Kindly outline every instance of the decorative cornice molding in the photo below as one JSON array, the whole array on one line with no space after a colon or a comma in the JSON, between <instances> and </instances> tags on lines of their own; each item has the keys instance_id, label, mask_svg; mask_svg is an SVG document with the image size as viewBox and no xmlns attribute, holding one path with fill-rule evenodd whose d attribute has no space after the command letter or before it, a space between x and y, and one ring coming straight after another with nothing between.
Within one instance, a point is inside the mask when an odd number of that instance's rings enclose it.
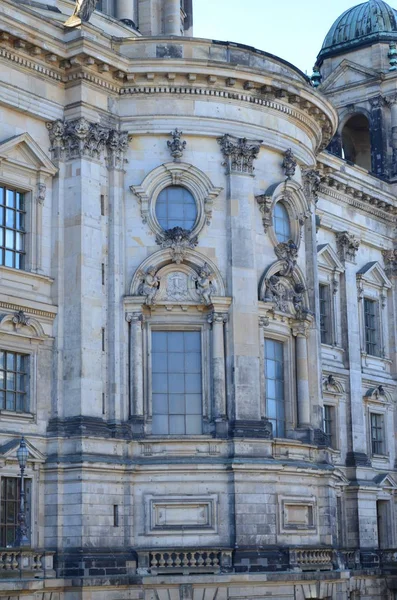
<instances>
[{"instance_id":1,"label":"decorative cornice molding","mask_svg":"<svg viewBox=\"0 0 397 600\"><path fill-rule=\"evenodd\" d=\"M345 231L343 232L338 232L336 235L337 246L339 257L344 264L346 261L350 262L355 263L356 254L360 245L360 240L353 235Z\"/></svg>"},{"instance_id":2,"label":"decorative cornice molding","mask_svg":"<svg viewBox=\"0 0 397 600\"><path fill-rule=\"evenodd\" d=\"M24 68L32 70L42 75L47 77L62 82L62 76L61 72L52 69L47 67L40 63L29 59L17 53L11 51L5 48L0 48L0 57L15 63L19 65Z\"/></svg>"},{"instance_id":3,"label":"decorative cornice molding","mask_svg":"<svg viewBox=\"0 0 397 600\"><path fill-rule=\"evenodd\" d=\"M377 196L365 193L354 187L353 183L350 185L337 180L328 172L328 168L325 170L320 171L321 182L319 188L320 193L337 200L345 204L347 203L355 208L362 210L384 220L395 223L395 217L397 214L397 206L382 200Z\"/></svg>"},{"instance_id":4,"label":"decorative cornice molding","mask_svg":"<svg viewBox=\"0 0 397 600\"><path fill-rule=\"evenodd\" d=\"M226 173L240 173L253 175L255 169L253 165L254 161L258 156L260 150L261 140L248 140L245 138L239 138L226 134L217 140L220 145L225 161L221 164L226 167Z\"/></svg>"},{"instance_id":5,"label":"decorative cornice molding","mask_svg":"<svg viewBox=\"0 0 397 600\"><path fill-rule=\"evenodd\" d=\"M53 312L43 311L29 307L28 310L29 314L47 319L54 320L56 316L56 311ZM24 312L25 310L24 308L18 305L12 304L5 302L0 301L0 308L12 311L15 313Z\"/></svg>"},{"instance_id":6,"label":"decorative cornice molding","mask_svg":"<svg viewBox=\"0 0 397 600\"><path fill-rule=\"evenodd\" d=\"M85 117L81 117L71 121L66 121L58 120L47 124L51 145L50 150L55 160L87 157L99 159L103 151L107 150L108 167L120 167L124 160L124 155L128 147L128 143L129 137L127 132L122 132L102 126L96 123L91 123Z\"/></svg>"}]
</instances>

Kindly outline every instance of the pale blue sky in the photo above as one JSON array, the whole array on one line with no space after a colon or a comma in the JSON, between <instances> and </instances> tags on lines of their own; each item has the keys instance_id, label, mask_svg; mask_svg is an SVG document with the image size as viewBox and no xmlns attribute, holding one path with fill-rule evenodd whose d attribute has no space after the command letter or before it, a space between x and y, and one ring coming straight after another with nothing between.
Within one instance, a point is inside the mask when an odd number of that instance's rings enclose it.
<instances>
[{"instance_id":1,"label":"pale blue sky","mask_svg":"<svg viewBox=\"0 0 397 600\"><path fill-rule=\"evenodd\" d=\"M360 3L359 1L345 0L194 0L194 36L243 43L271 53L286 59L310 75L316 58L326 34L337 17L349 8ZM397 0L390 0L390 5L397 8Z\"/></svg>"}]
</instances>

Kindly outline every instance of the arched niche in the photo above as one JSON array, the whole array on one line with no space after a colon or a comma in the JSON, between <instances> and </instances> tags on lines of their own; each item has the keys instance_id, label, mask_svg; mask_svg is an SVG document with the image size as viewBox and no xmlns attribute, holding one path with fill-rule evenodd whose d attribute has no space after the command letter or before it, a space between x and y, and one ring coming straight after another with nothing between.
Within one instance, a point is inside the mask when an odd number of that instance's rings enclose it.
<instances>
[{"instance_id":1,"label":"arched niche","mask_svg":"<svg viewBox=\"0 0 397 600\"><path fill-rule=\"evenodd\" d=\"M358 113L349 117L343 126L341 135L342 139L342 157L346 160L369 171L372 169L371 154L371 145L370 122L367 116L362 113Z\"/></svg>"}]
</instances>

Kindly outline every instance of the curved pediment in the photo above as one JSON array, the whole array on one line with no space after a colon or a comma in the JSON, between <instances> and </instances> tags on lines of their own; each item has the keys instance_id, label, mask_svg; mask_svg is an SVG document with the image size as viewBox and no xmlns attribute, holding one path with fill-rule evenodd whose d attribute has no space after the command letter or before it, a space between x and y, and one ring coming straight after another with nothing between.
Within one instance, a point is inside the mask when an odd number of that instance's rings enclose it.
<instances>
[{"instance_id":1,"label":"curved pediment","mask_svg":"<svg viewBox=\"0 0 397 600\"><path fill-rule=\"evenodd\" d=\"M225 296L225 286L221 275L215 264L208 258L192 250L186 250L183 264L174 263L172 249L165 249L155 253L146 259L135 272L130 287L130 296L144 296L146 305L163 304L189 304L196 305L200 304L209 305L213 296Z\"/></svg>"}]
</instances>

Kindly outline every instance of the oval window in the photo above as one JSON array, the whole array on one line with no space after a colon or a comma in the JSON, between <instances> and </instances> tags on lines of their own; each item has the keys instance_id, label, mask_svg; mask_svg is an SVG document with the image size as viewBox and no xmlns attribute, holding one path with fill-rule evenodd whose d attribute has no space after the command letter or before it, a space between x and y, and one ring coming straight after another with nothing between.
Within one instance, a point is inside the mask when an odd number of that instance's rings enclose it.
<instances>
[{"instance_id":1,"label":"oval window","mask_svg":"<svg viewBox=\"0 0 397 600\"><path fill-rule=\"evenodd\" d=\"M175 227L180 227L186 230L191 230L195 223L197 216L197 207L193 196L186 188L179 186L169 186L161 191L157 199L155 211L157 219L161 227L165 230L173 229Z\"/></svg>"},{"instance_id":2,"label":"oval window","mask_svg":"<svg viewBox=\"0 0 397 600\"><path fill-rule=\"evenodd\" d=\"M273 221L274 229L276 237L279 242L288 242L291 238L291 232L290 221L289 217L288 212L285 206L282 202L278 202L275 206L274 210Z\"/></svg>"}]
</instances>

